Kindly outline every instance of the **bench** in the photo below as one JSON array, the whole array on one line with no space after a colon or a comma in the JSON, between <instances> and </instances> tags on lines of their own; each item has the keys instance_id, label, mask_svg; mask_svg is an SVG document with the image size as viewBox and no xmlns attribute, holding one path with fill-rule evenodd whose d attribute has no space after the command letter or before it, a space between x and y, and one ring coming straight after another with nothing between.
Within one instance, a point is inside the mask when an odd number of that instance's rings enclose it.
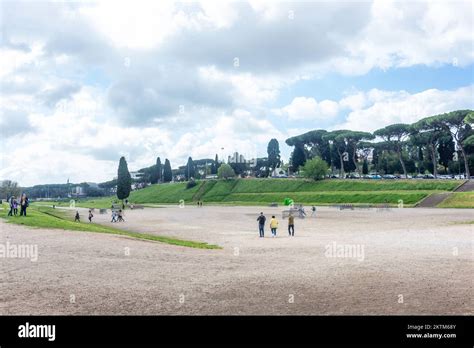
<instances>
[{"instance_id":1,"label":"bench","mask_svg":"<svg viewBox=\"0 0 474 348\"><path fill-rule=\"evenodd\" d=\"M343 210L347 209L354 210L354 205L352 204L343 204L339 205L339 210Z\"/></svg>"},{"instance_id":2,"label":"bench","mask_svg":"<svg viewBox=\"0 0 474 348\"><path fill-rule=\"evenodd\" d=\"M378 211L389 211L391 208L389 204L385 203L384 204L380 204L376 205L377 212Z\"/></svg>"}]
</instances>

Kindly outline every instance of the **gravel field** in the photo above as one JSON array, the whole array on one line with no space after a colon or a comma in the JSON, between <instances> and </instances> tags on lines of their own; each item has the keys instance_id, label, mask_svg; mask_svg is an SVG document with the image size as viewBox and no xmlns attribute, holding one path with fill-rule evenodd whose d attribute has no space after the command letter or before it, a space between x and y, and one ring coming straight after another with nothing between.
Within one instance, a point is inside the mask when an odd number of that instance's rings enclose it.
<instances>
[{"instance_id":1,"label":"gravel field","mask_svg":"<svg viewBox=\"0 0 474 348\"><path fill-rule=\"evenodd\" d=\"M447 209L411 208L382 211L363 209L341 211L331 207L319 207L316 218L295 219L295 237L288 237L286 220L281 219L282 208L256 207L188 206L184 208L167 207L125 211L126 222L114 226L135 231L206 242L223 246L221 250L194 249L106 234L29 228L8 223L0 219L0 245L37 245L39 259L6 257L0 259L0 315L73 314L150 315L163 314L170 315L301 314L305 315L362 314L474 314L474 275L473 252L474 224L461 224L474 219L474 211L470 209ZM256 218L261 210L267 215L266 237L259 239ZM271 238L267 222L273 213L281 220L277 238ZM110 224L110 215L101 215L96 211L95 222ZM86 220L86 210L81 210L82 217Z\"/></svg>"}]
</instances>

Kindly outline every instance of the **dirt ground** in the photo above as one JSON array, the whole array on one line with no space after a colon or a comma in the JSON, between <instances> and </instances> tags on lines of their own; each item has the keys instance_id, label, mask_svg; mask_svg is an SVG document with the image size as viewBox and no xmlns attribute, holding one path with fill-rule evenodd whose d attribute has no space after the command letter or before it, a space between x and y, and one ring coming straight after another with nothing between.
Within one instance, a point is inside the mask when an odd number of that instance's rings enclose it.
<instances>
[{"instance_id":1,"label":"dirt ground","mask_svg":"<svg viewBox=\"0 0 474 348\"><path fill-rule=\"evenodd\" d=\"M474 219L474 211L466 209L393 209L389 211L365 210L340 210L330 207L318 207L317 218L295 219L296 232L294 237L289 237L286 230L287 221L281 219L281 208L193 206L184 208L170 207L125 211L126 222L114 226L136 231L207 242L223 246L222 250L195 249L105 234L28 228L6 223L0 219L0 244L29 244L38 246L38 260L34 262L27 258L0 258L0 314L142 314L146 315L159 314L227 314L309 314L313 315L352 314L474 314L473 224L459 223ZM277 238L271 238L267 223L265 238L258 238L256 217L261 210L269 219L273 213L281 220ZM96 213L95 221L110 225L110 216Z\"/></svg>"}]
</instances>

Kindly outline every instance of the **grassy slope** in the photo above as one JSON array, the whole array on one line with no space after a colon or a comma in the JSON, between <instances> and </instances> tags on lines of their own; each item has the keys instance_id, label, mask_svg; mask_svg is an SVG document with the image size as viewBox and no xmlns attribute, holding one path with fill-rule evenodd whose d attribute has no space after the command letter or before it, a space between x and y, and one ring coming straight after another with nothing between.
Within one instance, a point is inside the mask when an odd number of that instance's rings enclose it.
<instances>
[{"instance_id":1,"label":"grassy slope","mask_svg":"<svg viewBox=\"0 0 474 348\"><path fill-rule=\"evenodd\" d=\"M439 204L438 207L445 208L474 208L474 192L454 192L453 194L444 201Z\"/></svg>"},{"instance_id":2,"label":"grassy slope","mask_svg":"<svg viewBox=\"0 0 474 348\"><path fill-rule=\"evenodd\" d=\"M207 203L256 205L274 202L281 203L287 196L300 203L311 204L327 204L350 203L362 204L367 203L383 203L398 204L400 199L408 206L413 205L430 194L435 192L452 191L462 182L454 180L326 180L316 182L312 181L289 179L241 179L239 180L199 181L195 187L186 190L186 183L178 183L154 185L144 189L132 192L129 200L134 203L141 204L161 203L166 204L177 204L181 199L188 203L200 199ZM77 202L78 206L102 208L109 208L116 197L108 197Z\"/></svg>"},{"instance_id":3,"label":"grassy slope","mask_svg":"<svg viewBox=\"0 0 474 348\"><path fill-rule=\"evenodd\" d=\"M169 244L196 248L213 249L220 247L201 242L190 241L155 235L132 232L88 222L74 222L72 212L40 206L30 206L27 212L27 217L22 217L18 216L8 217L6 209L4 209L4 218L10 223L40 228L48 228L69 230L113 234L126 236L134 238L161 242Z\"/></svg>"}]
</instances>

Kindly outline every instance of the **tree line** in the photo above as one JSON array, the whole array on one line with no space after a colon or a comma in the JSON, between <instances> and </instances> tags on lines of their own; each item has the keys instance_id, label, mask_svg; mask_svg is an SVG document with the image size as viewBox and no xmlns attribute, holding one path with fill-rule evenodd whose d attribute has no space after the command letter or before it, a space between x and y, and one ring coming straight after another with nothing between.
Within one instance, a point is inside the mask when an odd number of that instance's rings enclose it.
<instances>
[{"instance_id":1,"label":"tree line","mask_svg":"<svg viewBox=\"0 0 474 348\"><path fill-rule=\"evenodd\" d=\"M405 178L410 173L421 173L430 172L437 178L440 168L446 173L464 173L468 179L474 169L474 131L472 127L474 120L474 112L470 110L458 110L447 113L426 117L412 124L397 123L378 129L372 133L360 131L344 130L327 131L322 129L315 130L287 139L286 144L294 147L290 160L292 171L298 171L308 160L317 156L326 162L333 172L339 171L340 177L344 177L345 173L354 172L361 174L368 174L370 165L374 171L386 174L402 174ZM371 163L367 160L372 157Z\"/></svg>"}]
</instances>

